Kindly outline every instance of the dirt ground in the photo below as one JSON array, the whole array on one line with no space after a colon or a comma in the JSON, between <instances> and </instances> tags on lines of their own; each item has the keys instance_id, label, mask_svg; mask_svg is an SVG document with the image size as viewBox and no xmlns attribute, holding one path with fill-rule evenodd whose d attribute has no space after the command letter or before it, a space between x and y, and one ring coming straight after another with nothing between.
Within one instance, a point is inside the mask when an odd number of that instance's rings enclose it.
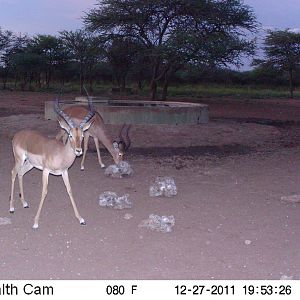
<instances>
[{"instance_id":1,"label":"dirt ground","mask_svg":"<svg viewBox=\"0 0 300 300\"><path fill-rule=\"evenodd\" d=\"M91 140L84 171L80 171L80 157L69 170L70 180L78 209L87 222L87 226L80 226L75 216L61 177L50 176L48 194L42 211L38 230L31 229L40 199L42 183L41 171L34 169L24 176L25 196L30 205L30 209L23 209L20 200L16 202L14 215L9 213L9 200L13 159L11 139L15 132L24 128L34 128L53 138L58 129L57 123L43 119L43 103L54 96L50 94L4 92L0 91L0 220L8 220L12 224L0 225L0 279L279 279L283 278L300 279L300 203L283 202L281 197L300 193L300 102L296 100L234 100L202 99L209 104L211 121L207 124L188 126L133 126L131 132L132 146L126 158L134 170L133 177L118 179L106 177L97 162L96 153ZM171 198L149 197L149 187L157 175L172 176L175 180L178 190L177 196ZM99 194L105 191L113 191L121 195L128 193L134 207L126 210L117 210L100 207L98 202ZM175 225L170 233L157 232L137 226L151 214L175 216ZM103 161L108 165L113 161L107 151L102 149ZM108 126L109 133L114 137L118 131L117 126ZM14 193L18 200L18 183ZM133 218L124 218L129 213Z\"/></svg>"}]
</instances>

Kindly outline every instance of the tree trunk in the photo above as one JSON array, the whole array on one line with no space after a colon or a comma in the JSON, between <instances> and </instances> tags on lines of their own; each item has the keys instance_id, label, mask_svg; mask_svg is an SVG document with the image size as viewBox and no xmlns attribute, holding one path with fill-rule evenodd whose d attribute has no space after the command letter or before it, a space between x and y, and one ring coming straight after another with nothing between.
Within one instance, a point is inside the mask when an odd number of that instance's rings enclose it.
<instances>
[{"instance_id":1,"label":"tree trunk","mask_svg":"<svg viewBox=\"0 0 300 300\"><path fill-rule=\"evenodd\" d=\"M290 98L293 98L294 94L294 90L293 79L293 70L290 69L289 72L289 82L290 94Z\"/></svg>"},{"instance_id":2,"label":"tree trunk","mask_svg":"<svg viewBox=\"0 0 300 300\"><path fill-rule=\"evenodd\" d=\"M83 63L81 60L80 65L80 93L82 96L83 92Z\"/></svg>"},{"instance_id":3,"label":"tree trunk","mask_svg":"<svg viewBox=\"0 0 300 300\"><path fill-rule=\"evenodd\" d=\"M126 85L126 76L123 75L121 78L121 83L120 90L121 92L125 91Z\"/></svg>"},{"instance_id":4,"label":"tree trunk","mask_svg":"<svg viewBox=\"0 0 300 300\"><path fill-rule=\"evenodd\" d=\"M137 86L138 84L138 88L141 92L143 90L143 86L142 81L141 79L138 79Z\"/></svg>"},{"instance_id":5,"label":"tree trunk","mask_svg":"<svg viewBox=\"0 0 300 300\"><path fill-rule=\"evenodd\" d=\"M152 77L150 85L151 95L151 100L155 100L156 99L157 91L157 80L160 64L160 60L157 58L155 61L153 69Z\"/></svg>"},{"instance_id":6,"label":"tree trunk","mask_svg":"<svg viewBox=\"0 0 300 300\"><path fill-rule=\"evenodd\" d=\"M166 72L164 78L164 80L163 87L161 100L163 100L163 101L167 99L167 94L169 83L169 79L168 72Z\"/></svg>"},{"instance_id":7,"label":"tree trunk","mask_svg":"<svg viewBox=\"0 0 300 300\"><path fill-rule=\"evenodd\" d=\"M154 79L151 83L150 90L151 88L151 100L156 100L157 90L157 83Z\"/></svg>"},{"instance_id":8,"label":"tree trunk","mask_svg":"<svg viewBox=\"0 0 300 300\"><path fill-rule=\"evenodd\" d=\"M15 91L17 88L17 76L15 76L14 87Z\"/></svg>"},{"instance_id":9,"label":"tree trunk","mask_svg":"<svg viewBox=\"0 0 300 300\"><path fill-rule=\"evenodd\" d=\"M47 74L48 72L47 81L47 88L49 88L51 80L52 74L50 67L48 71Z\"/></svg>"},{"instance_id":10,"label":"tree trunk","mask_svg":"<svg viewBox=\"0 0 300 300\"><path fill-rule=\"evenodd\" d=\"M7 87L7 85L8 75L6 71L3 78L3 89L4 91Z\"/></svg>"},{"instance_id":11,"label":"tree trunk","mask_svg":"<svg viewBox=\"0 0 300 300\"><path fill-rule=\"evenodd\" d=\"M41 87L41 73L39 73L37 79L37 85L40 90Z\"/></svg>"}]
</instances>

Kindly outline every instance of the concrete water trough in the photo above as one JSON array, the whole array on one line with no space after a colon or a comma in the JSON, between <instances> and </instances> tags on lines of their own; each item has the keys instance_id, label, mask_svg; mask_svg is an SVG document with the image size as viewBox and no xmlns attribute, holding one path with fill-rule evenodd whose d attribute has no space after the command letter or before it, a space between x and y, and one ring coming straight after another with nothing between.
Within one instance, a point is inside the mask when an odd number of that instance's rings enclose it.
<instances>
[{"instance_id":1,"label":"concrete water trough","mask_svg":"<svg viewBox=\"0 0 300 300\"><path fill-rule=\"evenodd\" d=\"M94 108L100 113L103 118L105 123L110 124L192 124L196 124L207 123L209 119L208 105L195 103L160 101L121 100L110 100L92 97ZM54 101L47 101L45 104L45 118L49 120L56 120L57 118L53 108L54 108ZM62 107L64 108L76 105L87 105L87 97L78 97L73 101L61 101Z\"/></svg>"}]
</instances>

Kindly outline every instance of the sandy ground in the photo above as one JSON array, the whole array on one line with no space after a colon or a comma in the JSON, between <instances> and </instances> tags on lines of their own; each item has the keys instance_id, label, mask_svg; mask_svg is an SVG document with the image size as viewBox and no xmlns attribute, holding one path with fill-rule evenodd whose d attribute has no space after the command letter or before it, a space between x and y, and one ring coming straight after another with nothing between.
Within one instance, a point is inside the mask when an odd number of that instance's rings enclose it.
<instances>
[{"instance_id":1,"label":"sandy ground","mask_svg":"<svg viewBox=\"0 0 300 300\"><path fill-rule=\"evenodd\" d=\"M299 183L300 179L300 129L297 124L300 119L300 106L298 101L284 100L223 101L207 99L202 100L210 105L211 122L205 125L191 126L133 126L131 132L132 146L126 158L134 170L134 175L128 178L116 179L106 177L98 165L92 141L86 161L85 171L80 171L80 157L69 170L71 184L80 213L87 221L87 226L80 226L74 214L61 177L50 176L48 193L37 230L31 229L41 195L41 171L33 170L24 176L25 196L30 205L30 209L23 209L20 201L16 201L14 215L8 212L13 157L11 147L11 139L15 132L24 128L35 128L50 136L54 136L58 129L57 123L43 120L43 102L54 96L47 94L0 92L0 218L9 218L10 224L0 226L0 279L279 279L285 276L294 279L300 279L300 255L299 250L300 204L281 201L281 197L300 193ZM172 198L150 198L149 186L158 175L173 176L178 189L178 195ZM125 211L99 207L98 198L103 191L113 191L121 195L128 193L134 207ZM152 213L160 215L174 215L176 223L171 233L161 233L137 226ZM112 161L107 151L103 150L103 160L108 166ZM113 138L119 128L108 125L109 132ZM124 218L127 213L133 216L129 219ZM14 194L18 196L18 183Z\"/></svg>"}]
</instances>

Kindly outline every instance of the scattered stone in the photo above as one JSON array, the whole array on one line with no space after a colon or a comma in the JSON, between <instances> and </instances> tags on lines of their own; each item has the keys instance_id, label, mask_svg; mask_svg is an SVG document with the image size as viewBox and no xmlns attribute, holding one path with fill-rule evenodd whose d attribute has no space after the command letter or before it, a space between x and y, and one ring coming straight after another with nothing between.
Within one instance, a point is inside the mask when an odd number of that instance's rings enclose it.
<instances>
[{"instance_id":1,"label":"scattered stone","mask_svg":"<svg viewBox=\"0 0 300 300\"><path fill-rule=\"evenodd\" d=\"M298 194L294 194L296 195L283 196L281 197L281 201L292 203L299 203L300 201L300 195Z\"/></svg>"},{"instance_id":2,"label":"scattered stone","mask_svg":"<svg viewBox=\"0 0 300 300\"><path fill-rule=\"evenodd\" d=\"M293 276L282 275L280 278L280 280L293 280Z\"/></svg>"},{"instance_id":3,"label":"scattered stone","mask_svg":"<svg viewBox=\"0 0 300 300\"><path fill-rule=\"evenodd\" d=\"M245 242L243 242L247 245L249 245L253 242L250 240L245 240Z\"/></svg>"},{"instance_id":4,"label":"scattered stone","mask_svg":"<svg viewBox=\"0 0 300 300\"><path fill-rule=\"evenodd\" d=\"M121 161L119 164L115 165L111 165L107 167L104 173L107 177L108 176L115 178L119 178L128 177L132 175L133 174L133 170L129 163L125 161Z\"/></svg>"},{"instance_id":5,"label":"scattered stone","mask_svg":"<svg viewBox=\"0 0 300 300\"><path fill-rule=\"evenodd\" d=\"M11 224L11 219L6 217L2 218L1 216L0 218L0 225L6 225Z\"/></svg>"},{"instance_id":6,"label":"scattered stone","mask_svg":"<svg viewBox=\"0 0 300 300\"><path fill-rule=\"evenodd\" d=\"M132 218L134 216L128 213L127 212L124 216L124 219L128 220Z\"/></svg>"},{"instance_id":7,"label":"scattered stone","mask_svg":"<svg viewBox=\"0 0 300 300\"><path fill-rule=\"evenodd\" d=\"M175 224L175 219L173 215L169 216L161 216L161 217L157 215L151 214L148 219L143 220L139 225L139 227L145 227L150 229L153 230L165 233L168 233L172 231L172 228Z\"/></svg>"},{"instance_id":8,"label":"scattered stone","mask_svg":"<svg viewBox=\"0 0 300 300\"><path fill-rule=\"evenodd\" d=\"M102 206L111 207L117 209L119 209L132 208L132 204L129 199L129 195L127 194L124 195L119 197L116 193L108 191L105 192L99 195L99 205Z\"/></svg>"},{"instance_id":9,"label":"scattered stone","mask_svg":"<svg viewBox=\"0 0 300 300\"><path fill-rule=\"evenodd\" d=\"M166 177L158 176L157 178L156 176L155 182L150 186L149 191L149 195L152 197L164 196L168 197L172 197L176 195L177 195L177 188L174 179L171 177Z\"/></svg>"}]
</instances>

